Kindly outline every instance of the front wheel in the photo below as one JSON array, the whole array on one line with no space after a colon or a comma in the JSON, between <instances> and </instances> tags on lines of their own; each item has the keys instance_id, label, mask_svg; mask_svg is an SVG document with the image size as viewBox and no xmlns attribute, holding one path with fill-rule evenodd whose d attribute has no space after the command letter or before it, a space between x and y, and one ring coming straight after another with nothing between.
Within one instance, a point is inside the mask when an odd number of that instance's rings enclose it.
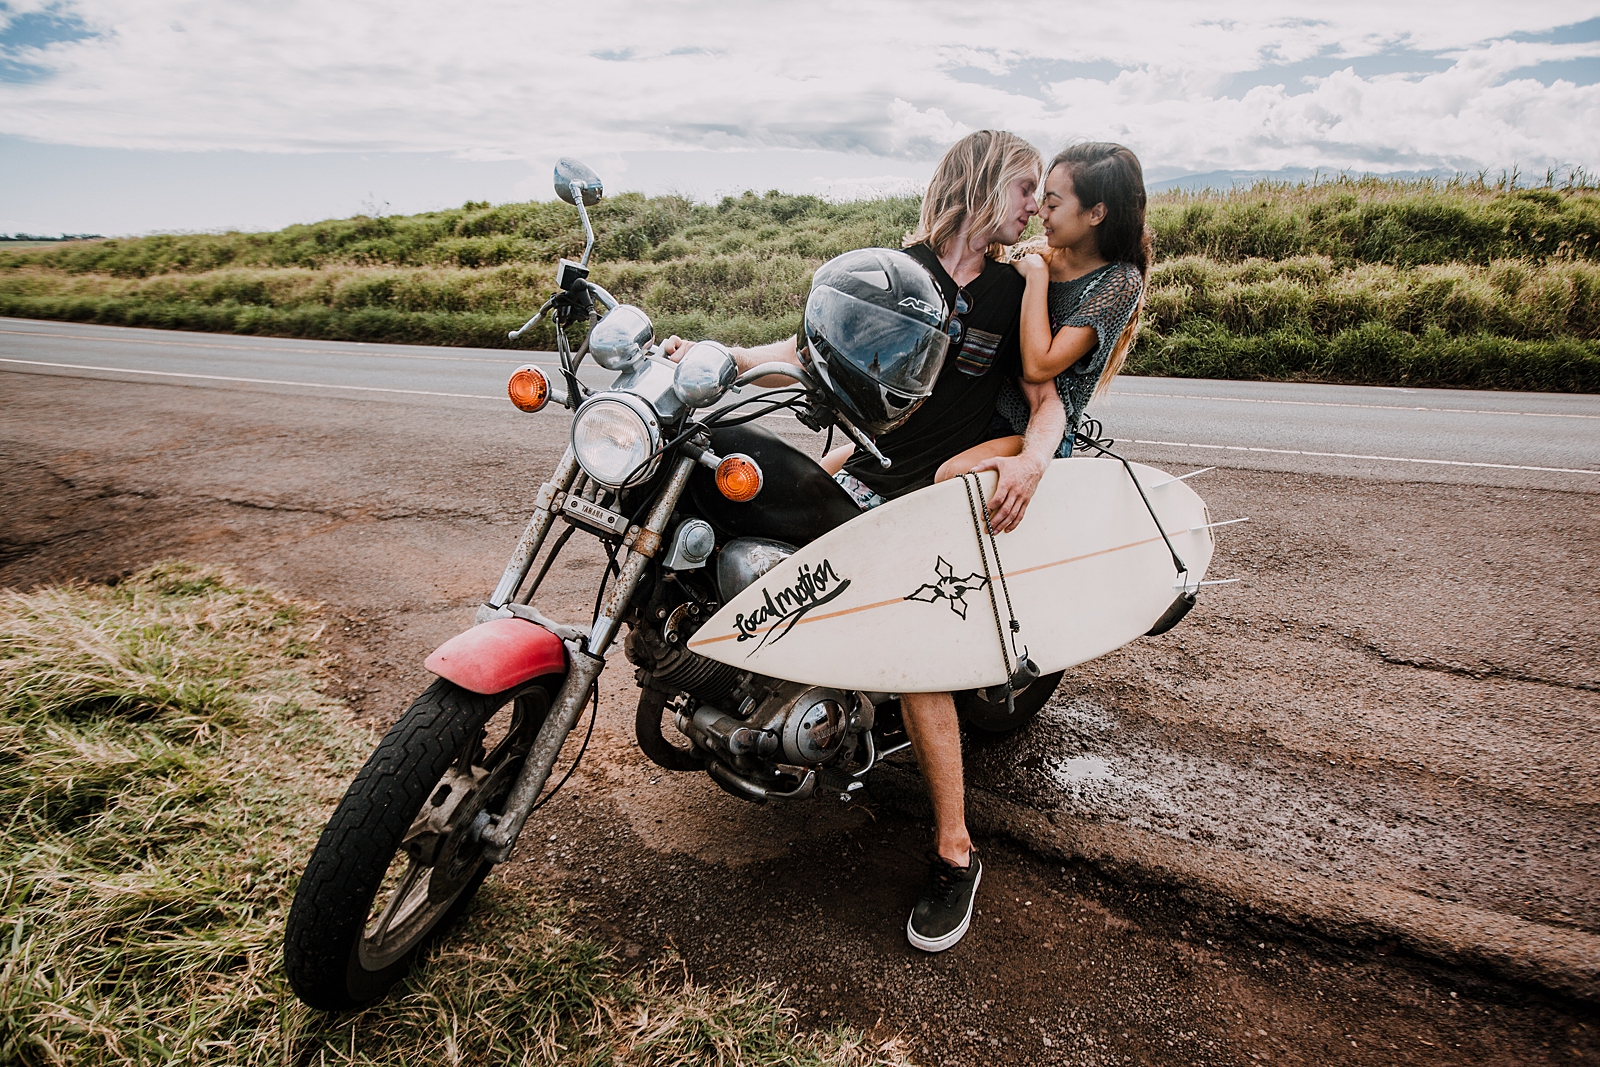
<instances>
[{"instance_id":1,"label":"front wheel","mask_svg":"<svg viewBox=\"0 0 1600 1067\"><path fill-rule=\"evenodd\" d=\"M436 680L392 727L347 790L313 850L295 896L286 924L284 958L288 981L299 998L312 1007L329 1011L353 1008L378 998L406 975L417 953L463 911L492 867L469 832L480 812L499 813L549 708L558 678L539 680L498 695L484 697L442 679Z\"/></svg>"}]
</instances>

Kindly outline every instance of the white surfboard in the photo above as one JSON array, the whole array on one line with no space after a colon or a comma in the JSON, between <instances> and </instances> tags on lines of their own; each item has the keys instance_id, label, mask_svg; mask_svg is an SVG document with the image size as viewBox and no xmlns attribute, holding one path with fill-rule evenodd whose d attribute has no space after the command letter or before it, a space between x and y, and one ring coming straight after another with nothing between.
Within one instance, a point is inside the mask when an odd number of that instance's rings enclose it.
<instances>
[{"instance_id":1,"label":"white surfboard","mask_svg":"<svg viewBox=\"0 0 1600 1067\"><path fill-rule=\"evenodd\" d=\"M1098 657L1148 632L1185 587L1195 589L1210 562L1214 545L1205 504L1187 484L1149 466L1132 465L1187 572L1180 579L1161 533L1123 465L1102 457L1052 461L1018 529L992 538L1006 577L1003 589L991 554L987 580L963 478L934 485L875 508L802 548L737 595L696 632L687 647L705 657L758 673L813 684L880 692L939 692L993 685L1007 679L990 591L998 603L1000 625L1010 640L1006 590L1020 628L1015 640L1046 674ZM978 477L986 499L993 491L996 475L987 471Z\"/></svg>"}]
</instances>

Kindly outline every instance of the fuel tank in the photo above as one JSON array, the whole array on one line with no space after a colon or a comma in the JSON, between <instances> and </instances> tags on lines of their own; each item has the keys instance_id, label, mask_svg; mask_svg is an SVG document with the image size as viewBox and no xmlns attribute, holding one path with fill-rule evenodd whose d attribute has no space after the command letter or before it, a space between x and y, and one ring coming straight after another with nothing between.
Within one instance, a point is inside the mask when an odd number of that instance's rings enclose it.
<instances>
[{"instance_id":1,"label":"fuel tank","mask_svg":"<svg viewBox=\"0 0 1600 1067\"><path fill-rule=\"evenodd\" d=\"M770 538L800 547L862 513L849 495L822 469L817 460L767 430L752 424L715 430L712 435L712 449L720 457L739 452L750 456L762 468L763 488L753 500L742 504L729 501L716 489L713 471L700 466L690 475L689 492L696 510L725 535Z\"/></svg>"}]
</instances>

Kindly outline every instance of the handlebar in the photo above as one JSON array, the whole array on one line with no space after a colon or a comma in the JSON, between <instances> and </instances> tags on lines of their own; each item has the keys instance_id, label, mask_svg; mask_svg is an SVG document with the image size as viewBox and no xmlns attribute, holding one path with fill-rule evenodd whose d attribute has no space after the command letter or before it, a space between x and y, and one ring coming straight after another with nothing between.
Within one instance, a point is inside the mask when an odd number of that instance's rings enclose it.
<instances>
[{"instance_id":1,"label":"handlebar","mask_svg":"<svg viewBox=\"0 0 1600 1067\"><path fill-rule=\"evenodd\" d=\"M560 294L549 299L532 318L527 321L523 326L516 330L508 333L508 339L517 340L537 323L550 309L554 305Z\"/></svg>"},{"instance_id":2,"label":"handlebar","mask_svg":"<svg viewBox=\"0 0 1600 1067\"><path fill-rule=\"evenodd\" d=\"M557 293L548 300L533 317L517 330L508 333L508 339L517 340L537 323L565 294ZM584 278L581 283L608 311L613 310L618 306L618 301L602 287Z\"/></svg>"},{"instance_id":3,"label":"handlebar","mask_svg":"<svg viewBox=\"0 0 1600 1067\"><path fill-rule=\"evenodd\" d=\"M788 377L809 387L813 384L805 369L793 364L779 361L772 361L753 367L736 378L732 387L736 388L753 382L763 377L774 375Z\"/></svg>"}]
</instances>

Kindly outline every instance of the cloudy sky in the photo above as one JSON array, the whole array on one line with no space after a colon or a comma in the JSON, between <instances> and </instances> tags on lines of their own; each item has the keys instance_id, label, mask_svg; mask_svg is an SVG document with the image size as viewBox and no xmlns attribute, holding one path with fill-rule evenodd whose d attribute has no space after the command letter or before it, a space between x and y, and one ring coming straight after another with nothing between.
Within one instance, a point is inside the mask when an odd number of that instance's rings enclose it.
<instances>
[{"instance_id":1,"label":"cloudy sky","mask_svg":"<svg viewBox=\"0 0 1600 1067\"><path fill-rule=\"evenodd\" d=\"M269 226L376 210L408 212L478 200L549 198L549 168L559 154L585 158L614 190L681 191L705 198L753 187L853 196L915 187L950 141L973 128L1008 127L1048 150L1074 138L1121 140L1141 154L1151 182L1184 175L1308 168L1384 172L1600 167L1600 0L1345 0L1335 3L1125 0L1121 2L873 0L755 2L415 0L0 0L0 232L135 232Z\"/></svg>"}]
</instances>

